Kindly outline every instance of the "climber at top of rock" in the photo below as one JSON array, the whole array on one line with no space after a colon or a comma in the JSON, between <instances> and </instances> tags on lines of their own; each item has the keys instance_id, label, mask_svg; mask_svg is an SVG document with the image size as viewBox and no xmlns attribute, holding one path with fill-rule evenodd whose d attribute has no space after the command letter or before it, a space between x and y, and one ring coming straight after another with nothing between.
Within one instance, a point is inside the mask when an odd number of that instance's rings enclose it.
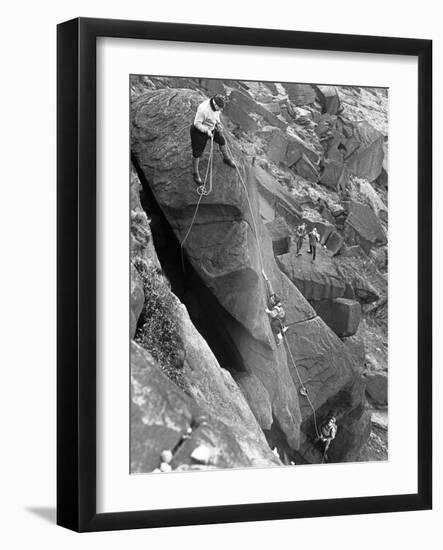
<instances>
[{"instance_id":1,"label":"climber at top of rock","mask_svg":"<svg viewBox=\"0 0 443 550\"><path fill-rule=\"evenodd\" d=\"M318 232L316 227L315 227L308 233L309 241L309 249L307 252L311 254L312 252L312 262L314 262L316 258L316 249L317 245L320 241L320 236Z\"/></svg>"},{"instance_id":2,"label":"climber at top of rock","mask_svg":"<svg viewBox=\"0 0 443 550\"><path fill-rule=\"evenodd\" d=\"M222 126L220 120L220 111L225 107L225 101L221 93L216 95L204 101L198 106L194 121L190 129L192 152L193 174L194 180L199 187L203 183L200 177L199 170L199 161L204 151L209 138L219 145L221 151L223 156L223 161L231 167L235 168L235 164L227 152L226 147L226 141L222 131Z\"/></svg>"},{"instance_id":3,"label":"climber at top of rock","mask_svg":"<svg viewBox=\"0 0 443 550\"><path fill-rule=\"evenodd\" d=\"M331 443L335 438L337 433L338 427L337 428L336 418L332 415L320 428L320 440L325 443L324 450L324 455L323 453L324 460L328 460L327 452Z\"/></svg>"},{"instance_id":4,"label":"climber at top of rock","mask_svg":"<svg viewBox=\"0 0 443 550\"><path fill-rule=\"evenodd\" d=\"M303 223L296 227L294 238L295 236L296 246L296 256L300 256L301 254L301 250L303 243L305 237L307 233L306 229L306 225L307 224Z\"/></svg>"}]
</instances>

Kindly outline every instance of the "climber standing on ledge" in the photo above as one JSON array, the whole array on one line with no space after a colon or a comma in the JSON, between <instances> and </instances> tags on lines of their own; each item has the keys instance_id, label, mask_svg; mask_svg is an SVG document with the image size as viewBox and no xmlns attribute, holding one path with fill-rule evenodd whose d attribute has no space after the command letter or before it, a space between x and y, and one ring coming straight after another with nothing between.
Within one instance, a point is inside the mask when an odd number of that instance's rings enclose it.
<instances>
[{"instance_id":1,"label":"climber standing on ledge","mask_svg":"<svg viewBox=\"0 0 443 550\"><path fill-rule=\"evenodd\" d=\"M303 223L297 227L295 232L296 248L296 256L300 256L301 254L300 250L301 251L303 244L304 239L306 235L306 225L307 224Z\"/></svg>"},{"instance_id":2,"label":"climber standing on ledge","mask_svg":"<svg viewBox=\"0 0 443 550\"><path fill-rule=\"evenodd\" d=\"M220 120L220 112L225 106L223 95L217 94L216 95L204 101L198 106L194 121L190 130L192 151L193 159L192 157L193 176L195 183L199 186L203 184L199 172L199 161L205 149L208 138L213 139L215 143L219 144L223 157L223 162L235 169L235 164L227 152L226 147L226 142L222 132L222 128Z\"/></svg>"},{"instance_id":3,"label":"climber standing on ledge","mask_svg":"<svg viewBox=\"0 0 443 550\"><path fill-rule=\"evenodd\" d=\"M312 254L312 262L314 262L316 258L316 249L317 245L320 241L320 236L315 226L308 234L309 242L309 248L308 253Z\"/></svg>"}]
</instances>

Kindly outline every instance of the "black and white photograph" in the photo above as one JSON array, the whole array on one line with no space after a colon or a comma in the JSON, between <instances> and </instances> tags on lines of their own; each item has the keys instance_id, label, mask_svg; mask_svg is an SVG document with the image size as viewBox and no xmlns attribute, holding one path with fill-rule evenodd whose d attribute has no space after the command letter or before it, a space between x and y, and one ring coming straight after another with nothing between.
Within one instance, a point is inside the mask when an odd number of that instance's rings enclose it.
<instances>
[{"instance_id":1,"label":"black and white photograph","mask_svg":"<svg viewBox=\"0 0 443 550\"><path fill-rule=\"evenodd\" d=\"M263 82L132 74L129 83L130 121L129 213L130 263L130 473L135 474L182 472L203 470L288 467L388 460L388 201L389 89L372 87L334 83Z\"/></svg>"}]
</instances>

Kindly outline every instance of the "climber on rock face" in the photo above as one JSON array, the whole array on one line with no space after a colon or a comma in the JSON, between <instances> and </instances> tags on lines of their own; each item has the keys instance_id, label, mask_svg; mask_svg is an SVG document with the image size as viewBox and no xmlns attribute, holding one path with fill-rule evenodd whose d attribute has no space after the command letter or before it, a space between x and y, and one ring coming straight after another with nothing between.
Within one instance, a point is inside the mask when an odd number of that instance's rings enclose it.
<instances>
[{"instance_id":1,"label":"climber on rock face","mask_svg":"<svg viewBox=\"0 0 443 550\"><path fill-rule=\"evenodd\" d=\"M194 180L199 187L203 183L200 177L199 170L199 161L205 149L206 145L208 139L213 139L219 146L223 156L223 161L231 167L235 168L235 164L227 152L226 147L226 141L223 135L220 119L220 111L224 108L225 102L222 95L217 94L206 101L204 101L198 106L194 121L190 129L192 152L193 157L192 162Z\"/></svg>"},{"instance_id":2,"label":"climber on rock face","mask_svg":"<svg viewBox=\"0 0 443 550\"><path fill-rule=\"evenodd\" d=\"M309 241L309 248L308 253L312 254L312 262L314 262L316 258L316 249L317 245L320 241L320 236L316 228L315 227L308 233Z\"/></svg>"},{"instance_id":3,"label":"climber on rock face","mask_svg":"<svg viewBox=\"0 0 443 550\"><path fill-rule=\"evenodd\" d=\"M328 421L321 426L320 431L321 432L320 439L325 443L324 452L323 457L324 455L324 460L328 460L327 452L331 443L336 436L337 430L338 428L336 423L336 419L333 415Z\"/></svg>"},{"instance_id":4,"label":"climber on rock face","mask_svg":"<svg viewBox=\"0 0 443 550\"><path fill-rule=\"evenodd\" d=\"M265 308L266 313L268 314L270 318L271 328L275 336L276 340L277 346L281 345L283 338L283 334L287 331L288 327L285 326L285 321L286 315L285 311L282 306L280 298L274 293L269 298L268 307Z\"/></svg>"},{"instance_id":5,"label":"climber on rock face","mask_svg":"<svg viewBox=\"0 0 443 550\"><path fill-rule=\"evenodd\" d=\"M306 230L306 225L307 224L303 223L297 227L295 232L296 248L296 256L300 256L301 254L301 250L303 243L305 237L307 233Z\"/></svg>"}]
</instances>

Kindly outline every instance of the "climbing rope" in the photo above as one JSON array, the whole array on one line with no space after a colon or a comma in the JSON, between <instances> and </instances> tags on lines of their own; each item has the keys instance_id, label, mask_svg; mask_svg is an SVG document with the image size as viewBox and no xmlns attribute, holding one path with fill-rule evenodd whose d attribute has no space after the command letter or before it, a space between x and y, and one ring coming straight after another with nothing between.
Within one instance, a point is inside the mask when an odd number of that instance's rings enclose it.
<instances>
[{"instance_id":1,"label":"climbing rope","mask_svg":"<svg viewBox=\"0 0 443 550\"><path fill-rule=\"evenodd\" d=\"M184 268L184 262L183 251L184 245L189 236L191 232L196 219L199 207L203 197L209 195L212 191L212 177L213 155L213 137L211 137L211 141L210 154L206 170L204 181L202 185L198 187L197 192L199 196L191 223L181 243L181 251L182 265ZM209 187L206 186L208 179L209 174Z\"/></svg>"},{"instance_id":2,"label":"climbing rope","mask_svg":"<svg viewBox=\"0 0 443 550\"><path fill-rule=\"evenodd\" d=\"M303 394L306 398L312 410L313 414L314 424L317 438L321 440L321 435L318 428L315 408L310 400L308 392L302 380L297 366L286 338L286 336L283 332L283 336L286 346L288 352L300 383L300 390L303 391Z\"/></svg>"},{"instance_id":3,"label":"climbing rope","mask_svg":"<svg viewBox=\"0 0 443 550\"><path fill-rule=\"evenodd\" d=\"M251 215L254 228L254 232L257 245L257 249L259 254L260 266L263 274L265 274L263 258L260 245L258 232L252 207L249 197L249 194L246 185L238 167L236 163L235 167L236 171L245 191L245 193ZM225 136L227 150L231 158L233 158L233 155L231 149Z\"/></svg>"},{"instance_id":4,"label":"climbing rope","mask_svg":"<svg viewBox=\"0 0 443 550\"><path fill-rule=\"evenodd\" d=\"M321 436L317 424L316 412L311 400L310 399L308 391L301 378L299 371L284 333L282 332L285 343L295 371L300 383L300 392L307 400L312 410L316 435L320 440ZM264 270L264 263L259 240L257 227L248 192L246 185L240 172L236 164L237 173L244 188L254 227L255 237L257 244L262 272L266 280L267 280L266 274ZM232 152L226 139L226 147L232 159L233 157Z\"/></svg>"},{"instance_id":5,"label":"climbing rope","mask_svg":"<svg viewBox=\"0 0 443 550\"><path fill-rule=\"evenodd\" d=\"M198 192L200 196L196 206L192 220L187 232L181 243L182 264L183 262L183 247L191 231L195 221L202 198L212 192L212 177L213 155L213 138L212 136L210 155L203 185L198 188ZM239 168L236 163L235 167L239 180L243 186L251 215L254 231L254 235L256 240L261 270L266 280L268 280L264 269L264 263L259 238L258 230L247 187ZM317 438L322 439L317 424L316 412L311 400L308 392L302 380L287 340L285 334L282 334L295 371L300 383L300 392L307 400L312 410L313 414L314 424ZM233 159L232 151L226 139L226 146L229 154ZM209 173L209 189L206 186Z\"/></svg>"}]
</instances>

